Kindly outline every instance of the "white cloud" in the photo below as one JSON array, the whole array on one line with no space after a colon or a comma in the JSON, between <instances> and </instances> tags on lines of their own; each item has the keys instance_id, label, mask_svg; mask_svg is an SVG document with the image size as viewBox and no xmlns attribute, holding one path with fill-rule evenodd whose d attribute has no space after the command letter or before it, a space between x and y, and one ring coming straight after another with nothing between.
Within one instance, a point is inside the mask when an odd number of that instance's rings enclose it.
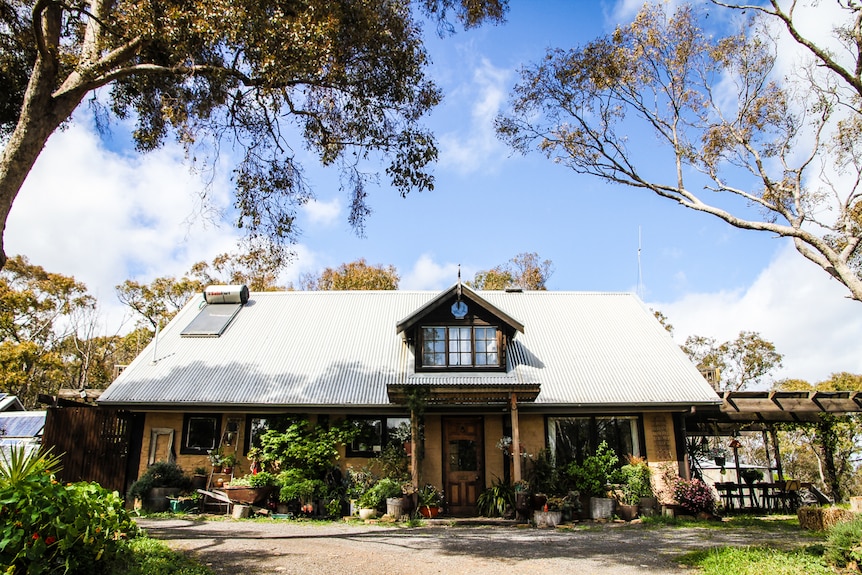
<instances>
[{"instance_id":1,"label":"white cloud","mask_svg":"<svg viewBox=\"0 0 862 575\"><path fill-rule=\"evenodd\" d=\"M479 66L475 69L470 85L461 88L460 96L472 102L470 123L455 133L451 132L439 135L440 149L440 168L451 168L463 173L470 173L495 164L505 155L503 144L497 138L494 127L494 119L507 98L507 81L510 75L510 71L494 67L490 61L483 58Z\"/></svg>"},{"instance_id":2,"label":"white cloud","mask_svg":"<svg viewBox=\"0 0 862 575\"><path fill-rule=\"evenodd\" d=\"M799 378L814 383L827 379L832 373L843 371L862 374L862 354L859 349L862 338L862 303L847 299L847 290L825 272L799 255L789 243L747 289L709 293L692 293L675 302L651 303L650 308L661 310L673 325L675 338L681 343L692 334L713 337L720 341L732 340L741 331L754 331L775 344L778 352L784 355L784 366L774 378Z\"/></svg>"},{"instance_id":3,"label":"white cloud","mask_svg":"<svg viewBox=\"0 0 862 575\"><path fill-rule=\"evenodd\" d=\"M72 276L84 283L101 304L109 333L116 331L125 311L115 297L114 287L127 279L149 280L158 276L182 275L195 262L210 259L219 253L235 251L237 232L203 215L200 194L204 184L198 176L191 174L183 161L182 151L172 145L149 154L125 156L105 149L85 119L52 136L30 174L12 208L5 236L7 254L24 254L31 262L49 271ZM230 205L227 182L215 180L207 202L219 211Z\"/></svg>"},{"instance_id":4,"label":"white cloud","mask_svg":"<svg viewBox=\"0 0 862 575\"><path fill-rule=\"evenodd\" d=\"M449 263L439 264L434 261L432 256L428 254L422 254L411 269L400 281L399 288L406 290L439 290L446 289L457 281L458 263ZM462 271L462 280L471 278Z\"/></svg>"},{"instance_id":5,"label":"white cloud","mask_svg":"<svg viewBox=\"0 0 862 575\"><path fill-rule=\"evenodd\" d=\"M340 199L334 198L328 202L323 202L313 199L307 202L302 208L311 223L324 226L331 226L340 216L342 207Z\"/></svg>"}]
</instances>

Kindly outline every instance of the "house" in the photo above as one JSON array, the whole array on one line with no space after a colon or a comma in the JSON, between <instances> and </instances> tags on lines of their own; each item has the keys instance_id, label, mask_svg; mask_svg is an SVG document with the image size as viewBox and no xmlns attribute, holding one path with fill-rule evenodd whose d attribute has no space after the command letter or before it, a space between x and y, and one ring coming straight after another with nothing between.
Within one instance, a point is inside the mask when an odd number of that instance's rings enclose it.
<instances>
[{"instance_id":1,"label":"house","mask_svg":"<svg viewBox=\"0 0 862 575\"><path fill-rule=\"evenodd\" d=\"M0 393L0 447L1 457L8 456L11 449L23 447L28 453L33 450L38 449L41 444L41 435L45 424L46 416L46 411L27 411L16 396Z\"/></svg>"},{"instance_id":2,"label":"house","mask_svg":"<svg viewBox=\"0 0 862 575\"><path fill-rule=\"evenodd\" d=\"M519 479L521 452L532 455L547 447L561 463L581 458L604 439L620 454L644 455L652 466L665 466L685 476L684 415L699 407L716 407L721 400L645 305L633 294L536 291L475 291L459 283L442 292L390 291L249 292L244 286L212 286L190 301L100 397L97 403L141 414L139 473L156 460L174 459L187 470L206 464L206 451L222 443L242 456L273 417L283 414L305 415L313 420L349 418L369 432L341 451L340 465L361 467L411 422L410 398L423 397L424 455L415 465L422 481L444 487L450 514L472 514L478 493L497 478Z\"/></svg>"}]
</instances>

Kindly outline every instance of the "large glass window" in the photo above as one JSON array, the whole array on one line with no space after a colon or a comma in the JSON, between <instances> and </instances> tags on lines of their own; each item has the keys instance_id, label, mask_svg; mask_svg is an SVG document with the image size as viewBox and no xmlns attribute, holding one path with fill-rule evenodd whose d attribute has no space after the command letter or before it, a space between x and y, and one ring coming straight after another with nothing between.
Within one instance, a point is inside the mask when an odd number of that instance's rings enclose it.
<instances>
[{"instance_id":1,"label":"large glass window","mask_svg":"<svg viewBox=\"0 0 862 575\"><path fill-rule=\"evenodd\" d=\"M217 414L185 414L183 424L183 434L180 452L184 454L204 454L208 451L218 446L220 438L221 424L221 415Z\"/></svg>"},{"instance_id":2,"label":"large glass window","mask_svg":"<svg viewBox=\"0 0 862 575\"><path fill-rule=\"evenodd\" d=\"M499 367L500 363L498 348L498 332L497 327L473 326L422 327L422 349L421 364L425 367L469 367L480 366Z\"/></svg>"},{"instance_id":3,"label":"large glass window","mask_svg":"<svg viewBox=\"0 0 862 575\"><path fill-rule=\"evenodd\" d=\"M358 435L348 447L346 456L355 457L373 457L382 451L384 447L391 443L401 444L409 438L410 430L410 419L403 417L375 418L360 417L349 418L350 423L358 430Z\"/></svg>"},{"instance_id":4,"label":"large glass window","mask_svg":"<svg viewBox=\"0 0 862 575\"><path fill-rule=\"evenodd\" d=\"M251 447L261 447L260 437L269 430L284 431L294 422L306 420L305 417L297 415L283 414L277 415L247 415L246 420L244 449L246 454ZM318 424L324 423L318 417Z\"/></svg>"},{"instance_id":5,"label":"large glass window","mask_svg":"<svg viewBox=\"0 0 862 575\"><path fill-rule=\"evenodd\" d=\"M602 441L606 441L620 459L622 465L627 455L642 455L639 437L638 416L604 417L588 417L553 417L548 419L548 445L555 458L556 466L564 466L574 461L582 462L584 457L595 452L596 448Z\"/></svg>"}]
</instances>

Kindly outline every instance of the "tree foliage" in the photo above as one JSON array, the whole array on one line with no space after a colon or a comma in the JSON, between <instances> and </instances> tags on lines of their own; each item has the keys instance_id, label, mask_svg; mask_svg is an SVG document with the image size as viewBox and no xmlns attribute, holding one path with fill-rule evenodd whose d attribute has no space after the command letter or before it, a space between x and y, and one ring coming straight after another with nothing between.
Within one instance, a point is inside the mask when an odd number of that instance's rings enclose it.
<instances>
[{"instance_id":1,"label":"tree foliage","mask_svg":"<svg viewBox=\"0 0 862 575\"><path fill-rule=\"evenodd\" d=\"M731 225L794 239L796 249L847 287L852 298L862 302L862 98L862 8L858 2L837 2L844 16L831 31L841 50L833 51L804 35L798 26L803 3L771 0L756 6L735 6L716 1L712 4L741 10L741 30L728 36L711 28L720 18L707 19L708 13L683 3L669 16L665 3L646 3L632 23L574 49L550 49L541 62L524 68L514 90L510 112L497 118L497 133L516 150L526 153L534 147L551 159L581 173L648 192L688 208L713 215ZM808 59L783 78L777 69L777 35L781 27ZM634 141L629 137L638 126L652 131L653 141ZM636 157L636 146L650 146L654 153Z\"/></svg>"},{"instance_id":2,"label":"tree foliage","mask_svg":"<svg viewBox=\"0 0 862 575\"><path fill-rule=\"evenodd\" d=\"M32 407L39 393L54 394L67 380L65 343L76 336L77 318L95 307L95 299L88 294L85 286L71 277L48 272L40 266L31 264L24 256L13 256L0 272L0 389L8 394L17 395L25 406Z\"/></svg>"},{"instance_id":3,"label":"tree foliage","mask_svg":"<svg viewBox=\"0 0 862 575\"><path fill-rule=\"evenodd\" d=\"M251 291L269 291L281 289L277 284L278 275L284 263L259 246L245 252L218 254L210 264L204 261L195 263L187 273L179 279L168 276L156 278L147 284L131 280L127 280L115 288L120 301L134 312L154 330L158 326L164 326L178 313L191 297L200 292L208 285L241 284L247 285Z\"/></svg>"},{"instance_id":4,"label":"tree foliage","mask_svg":"<svg viewBox=\"0 0 862 575\"><path fill-rule=\"evenodd\" d=\"M371 265L367 264L363 257L356 261L342 264L336 268L327 268L317 277L310 277L305 280L306 288L312 290L397 290L400 279L395 266Z\"/></svg>"},{"instance_id":5,"label":"tree foliage","mask_svg":"<svg viewBox=\"0 0 862 575\"><path fill-rule=\"evenodd\" d=\"M189 159L201 158L200 166L212 166L221 151L233 146L240 156L232 177L236 188L235 223L252 239L272 240L275 251L296 237L295 209L311 197L299 158L307 148L323 165L337 165L351 198L350 223L360 231L368 211L366 184L377 177L361 169L365 159L387 158L386 176L399 193L434 188L428 165L437 158L437 144L418 120L441 100L439 89L424 75L428 63L417 15L422 13L443 23L453 20L467 27L504 20L506 0L275 0L170 0L158 2L87 0L65 3L36 0L1 0L0 9L0 123L6 145L0 157L0 231L5 225L12 203L50 135L70 118L83 100L103 87L106 100L93 96L90 101L103 128L110 117L133 120L135 147L144 152L160 147L171 135L187 149Z\"/></svg>"},{"instance_id":6,"label":"tree foliage","mask_svg":"<svg viewBox=\"0 0 862 575\"><path fill-rule=\"evenodd\" d=\"M795 447L790 451L796 455L794 463L800 464L809 461L808 465L799 465L801 472L810 477L815 475L837 503L858 490L860 478L859 459L862 454L862 417L859 413L847 414L821 413L813 423L796 423L789 425L789 431L785 432L785 445L788 436L795 436L797 440L795 444L797 448L800 444L807 453L795 454ZM813 385L803 380L793 379L784 380L776 384L775 389L782 391L862 391L862 375L841 372L833 374L829 379ZM816 458L816 470L810 469L810 454Z\"/></svg>"},{"instance_id":7,"label":"tree foliage","mask_svg":"<svg viewBox=\"0 0 862 575\"><path fill-rule=\"evenodd\" d=\"M763 383L765 378L774 370L782 366L783 355L777 352L773 343L763 339L757 332L741 331L736 339L718 344L715 339L701 336L688 336L682 349L699 369L719 369L721 389L729 391L738 391Z\"/></svg>"},{"instance_id":8,"label":"tree foliage","mask_svg":"<svg viewBox=\"0 0 862 575\"><path fill-rule=\"evenodd\" d=\"M466 282L469 286L479 290L503 290L510 287L519 287L529 290L545 290L547 282L554 270L552 260L541 260L538 254L534 252L524 252L515 256L505 263L486 271L480 271L476 273L473 280Z\"/></svg>"}]
</instances>

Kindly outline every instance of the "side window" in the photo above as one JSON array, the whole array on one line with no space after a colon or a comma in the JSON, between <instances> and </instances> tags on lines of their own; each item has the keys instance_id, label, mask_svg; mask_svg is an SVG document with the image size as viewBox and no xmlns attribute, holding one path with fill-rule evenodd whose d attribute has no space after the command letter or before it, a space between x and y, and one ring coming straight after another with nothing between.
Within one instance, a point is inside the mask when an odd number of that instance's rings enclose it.
<instances>
[{"instance_id":1,"label":"side window","mask_svg":"<svg viewBox=\"0 0 862 575\"><path fill-rule=\"evenodd\" d=\"M180 452L184 454L205 454L210 450L218 446L221 432L221 414L185 414L183 424L182 442Z\"/></svg>"},{"instance_id":2,"label":"side window","mask_svg":"<svg viewBox=\"0 0 862 575\"><path fill-rule=\"evenodd\" d=\"M638 416L620 416L616 417L553 417L548 419L548 445L555 458L557 465L567 465L572 461L582 462L584 457L595 452L598 445L604 440L613 449L623 465L627 455L643 455L640 445L639 420Z\"/></svg>"},{"instance_id":3,"label":"side window","mask_svg":"<svg viewBox=\"0 0 862 575\"><path fill-rule=\"evenodd\" d=\"M347 457L373 457L379 454L387 445L402 445L410 437L410 419L406 417L372 418L353 417L348 419L359 432L353 442L347 446Z\"/></svg>"},{"instance_id":4,"label":"side window","mask_svg":"<svg viewBox=\"0 0 862 575\"><path fill-rule=\"evenodd\" d=\"M350 418L350 422L358 431L357 435L347 449L347 457L373 457L383 449L383 420L379 418Z\"/></svg>"}]
</instances>

